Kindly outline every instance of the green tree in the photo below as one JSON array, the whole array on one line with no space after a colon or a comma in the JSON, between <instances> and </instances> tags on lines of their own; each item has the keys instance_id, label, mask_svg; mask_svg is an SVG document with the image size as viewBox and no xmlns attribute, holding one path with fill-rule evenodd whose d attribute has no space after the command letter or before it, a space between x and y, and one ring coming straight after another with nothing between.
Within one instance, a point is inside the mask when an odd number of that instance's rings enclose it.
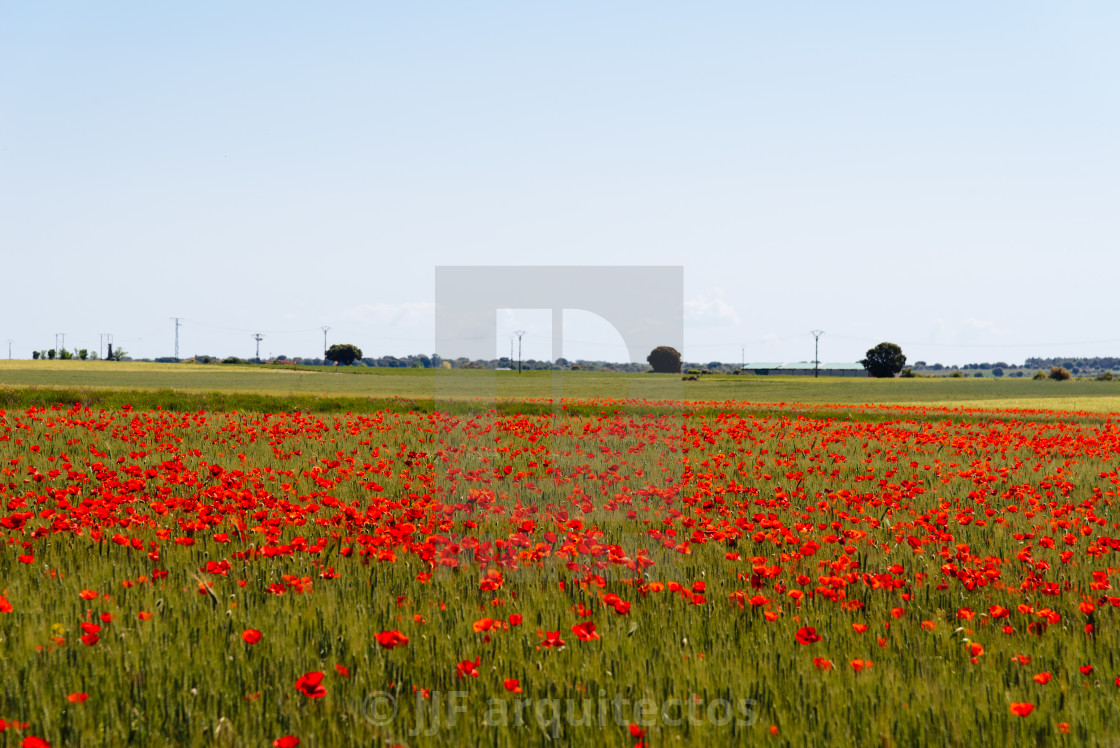
<instances>
[{"instance_id":1,"label":"green tree","mask_svg":"<svg viewBox=\"0 0 1120 748\"><path fill-rule=\"evenodd\" d=\"M866 358L860 362L872 377L885 378L893 377L902 370L906 362L906 357L898 345L890 342L883 342L867 351Z\"/></svg>"},{"instance_id":2,"label":"green tree","mask_svg":"<svg viewBox=\"0 0 1120 748\"><path fill-rule=\"evenodd\" d=\"M681 354L674 348L667 346L660 346L652 350L647 357L647 361L653 369L654 372L665 373L679 373L681 369Z\"/></svg>"},{"instance_id":3,"label":"green tree","mask_svg":"<svg viewBox=\"0 0 1120 748\"><path fill-rule=\"evenodd\" d=\"M1049 376L1050 379L1058 381L1065 381L1071 379L1071 372L1063 367L1059 366L1055 366L1050 369Z\"/></svg>"},{"instance_id":4,"label":"green tree","mask_svg":"<svg viewBox=\"0 0 1120 748\"><path fill-rule=\"evenodd\" d=\"M361 349L351 344L334 344L326 351L325 358L341 365L349 365L362 358L363 355Z\"/></svg>"}]
</instances>

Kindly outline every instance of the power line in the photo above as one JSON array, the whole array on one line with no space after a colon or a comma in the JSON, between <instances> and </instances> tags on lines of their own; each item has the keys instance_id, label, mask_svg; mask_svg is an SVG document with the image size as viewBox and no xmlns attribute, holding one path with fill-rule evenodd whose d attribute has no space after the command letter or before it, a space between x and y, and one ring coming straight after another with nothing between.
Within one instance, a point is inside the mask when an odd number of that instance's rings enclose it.
<instances>
[{"instance_id":1,"label":"power line","mask_svg":"<svg viewBox=\"0 0 1120 748\"><path fill-rule=\"evenodd\" d=\"M815 342L814 365L814 376L816 379L819 375L819 338L825 332L822 330L812 330L811 333L814 337Z\"/></svg>"},{"instance_id":2,"label":"power line","mask_svg":"<svg viewBox=\"0 0 1120 748\"><path fill-rule=\"evenodd\" d=\"M526 330L518 330L514 332L518 339L518 373L520 374L522 369L521 346L521 341L522 337L526 334Z\"/></svg>"},{"instance_id":3,"label":"power line","mask_svg":"<svg viewBox=\"0 0 1120 748\"><path fill-rule=\"evenodd\" d=\"M174 356L177 360L179 357L179 330L183 318L179 317L173 317L171 318L175 323L175 337Z\"/></svg>"}]
</instances>

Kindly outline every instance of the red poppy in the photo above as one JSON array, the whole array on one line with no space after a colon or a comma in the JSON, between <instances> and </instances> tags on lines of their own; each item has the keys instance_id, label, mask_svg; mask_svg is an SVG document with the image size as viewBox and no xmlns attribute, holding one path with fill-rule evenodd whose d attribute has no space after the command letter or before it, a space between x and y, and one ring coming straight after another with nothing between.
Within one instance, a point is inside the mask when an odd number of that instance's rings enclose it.
<instances>
[{"instance_id":1,"label":"red poppy","mask_svg":"<svg viewBox=\"0 0 1120 748\"><path fill-rule=\"evenodd\" d=\"M799 628L795 635L795 637L797 642L802 645L808 645L820 641L821 637L816 632L815 628L810 626Z\"/></svg>"},{"instance_id":2,"label":"red poppy","mask_svg":"<svg viewBox=\"0 0 1120 748\"><path fill-rule=\"evenodd\" d=\"M98 593L94 591L90 590L82 590L79 594L80 598L87 601L92 601L98 597Z\"/></svg>"},{"instance_id":3,"label":"red poppy","mask_svg":"<svg viewBox=\"0 0 1120 748\"><path fill-rule=\"evenodd\" d=\"M241 636L247 644L254 645L261 641L262 635L260 631L255 629L246 629Z\"/></svg>"},{"instance_id":4,"label":"red poppy","mask_svg":"<svg viewBox=\"0 0 1120 748\"><path fill-rule=\"evenodd\" d=\"M868 624L858 623L852 623L851 625L853 630L857 633L864 633L868 628Z\"/></svg>"},{"instance_id":5,"label":"red poppy","mask_svg":"<svg viewBox=\"0 0 1120 748\"><path fill-rule=\"evenodd\" d=\"M27 736L21 743L21 748L51 748L50 743L44 739L34 736Z\"/></svg>"},{"instance_id":6,"label":"red poppy","mask_svg":"<svg viewBox=\"0 0 1120 748\"><path fill-rule=\"evenodd\" d=\"M1010 704L1010 710L1011 714L1022 717L1029 715L1033 710L1035 708L1033 704L1029 703L1018 703L1014 702Z\"/></svg>"},{"instance_id":7,"label":"red poppy","mask_svg":"<svg viewBox=\"0 0 1120 748\"><path fill-rule=\"evenodd\" d=\"M492 628L495 622L490 618L483 618L476 621L472 624L472 628L475 633L481 633L487 631Z\"/></svg>"},{"instance_id":8,"label":"red poppy","mask_svg":"<svg viewBox=\"0 0 1120 748\"><path fill-rule=\"evenodd\" d=\"M540 645L549 648L555 647L559 648L565 646L565 642L560 637L560 631L549 631L547 632L539 632L543 639Z\"/></svg>"},{"instance_id":9,"label":"red poppy","mask_svg":"<svg viewBox=\"0 0 1120 748\"><path fill-rule=\"evenodd\" d=\"M152 619L153 615L152 613L143 611L138 612L138 617L140 621L147 621Z\"/></svg>"},{"instance_id":10,"label":"red poppy","mask_svg":"<svg viewBox=\"0 0 1120 748\"><path fill-rule=\"evenodd\" d=\"M463 660L456 665L457 674L460 679L467 676L477 678L479 675L478 668L480 665L480 657L477 657L474 661L468 660Z\"/></svg>"},{"instance_id":11,"label":"red poppy","mask_svg":"<svg viewBox=\"0 0 1120 748\"><path fill-rule=\"evenodd\" d=\"M67 695L66 698L70 703L82 703L88 699L88 694L83 692L77 692Z\"/></svg>"},{"instance_id":12,"label":"red poppy","mask_svg":"<svg viewBox=\"0 0 1120 748\"><path fill-rule=\"evenodd\" d=\"M636 739L640 739L645 736L647 730L643 728L636 724L631 723L629 726L629 730L632 737Z\"/></svg>"},{"instance_id":13,"label":"red poppy","mask_svg":"<svg viewBox=\"0 0 1120 748\"><path fill-rule=\"evenodd\" d=\"M14 608L11 604L4 596L0 595L0 613L9 613L13 612Z\"/></svg>"},{"instance_id":14,"label":"red poppy","mask_svg":"<svg viewBox=\"0 0 1120 748\"><path fill-rule=\"evenodd\" d=\"M309 698L321 698L326 695L327 691L325 687L320 684L325 674L320 671L316 671L303 674L295 683L295 688Z\"/></svg>"},{"instance_id":15,"label":"red poppy","mask_svg":"<svg viewBox=\"0 0 1120 748\"><path fill-rule=\"evenodd\" d=\"M522 691L519 680L515 679L504 679L504 686L506 690L515 693L521 693Z\"/></svg>"},{"instance_id":16,"label":"red poppy","mask_svg":"<svg viewBox=\"0 0 1120 748\"><path fill-rule=\"evenodd\" d=\"M1087 676L1092 673L1093 669L1093 665L1087 665L1083 666L1080 666L1079 669L1082 674Z\"/></svg>"},{"instance_id":17,"label":"red poppy","mask_svg":"<svg viewBox=\"0 0 1120 748\"><path fill-rule=\"evenodd\" d=\"M300 738L291 735L287 735L271 741L273 748L296 748L300 743Z\"/></svg>"},{"instance_id":18,"label":"red poppy","mask_svg":"<svg viewBox=\"0 0 1120 748\"><path fill-rule=\"evenodd\" d=\"M518 614L511 614L508 619L511 626L516 626L521 625L523 619L522 615Z\"/></svg>"},{"instance_id":19,"label":"red poppy","mask_svg":"<svg viewBox=\"0 0 1120 748\"><path fill-rule=\"evenodd\" d=\"M862 659L852 659L850 665L854 671L859 672L872 667L873 663L871 661Z\"/></svg>"},{"instance_id":20,"label":"red poppy","mask_svg":"<svg viewBox=\"0 0 1120 748\"><path fill-rule=\"evenodd\" d=\"M350 673L349 669L345 666L340 664L335 664L335 669L338 674L345 678L350 678Z\"/></svg>"},{"instance_id":21,"label":"red poppy","mask_svg":"<svg viewBox=\"0 0 1120 748\"><path fill-rule=\"evenodd\" d=\"M386 630L376 635L378 643L384 648L389 649L406 646L409 642L409 638L405 636L398 630Z\"/></svg>"},{"instance_id":22,"label":"red poppy","mask_svg":"<svg viewBox=\"0 0 1120 748\"><path fill-rule=\"evenodd\" d=\"M832 669L833 663L829 660L825 658L815 657L813 660L815 666L820 670L824 671Z\"/></svg>"},{"instance_id":23,"label":"red poppy","mask_svg":"<svg viewBox=\"0 0 1120 748\"><path fill-rule=\"evenodd\" d=\"M1033 676L1033 680L1038 683L1042 685L1049 683L1052 678L1052 674L1048 672L1041 672Z\"/></svg>"},{"instance_id":24,"label":"red poppy","mask_svg":"<svg viewBox=\"0 0 1120 748\"><path fill-rule=\"evenodd\" d=\"M595 630L595 624L589 621L579 624L573 625L571 628L572 632L582 641L587 641L600 639L599 634Z\"/></svg>"}]
</instances>

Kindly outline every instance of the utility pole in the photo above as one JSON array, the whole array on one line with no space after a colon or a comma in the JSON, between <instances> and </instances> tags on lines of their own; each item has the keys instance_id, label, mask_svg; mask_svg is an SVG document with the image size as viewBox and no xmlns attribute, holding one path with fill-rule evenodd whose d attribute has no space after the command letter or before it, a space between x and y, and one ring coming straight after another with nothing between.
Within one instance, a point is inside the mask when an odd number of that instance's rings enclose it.
<instances>
[{"instance_id":1,"label":"utility pole","mask_svg":"<svg viewBox=\"0 0 1120 748\"><path fill-rule=\"evenodd\" d=\"M514 337L512 334L510 337L510 342L511 348L509 360L511 369L514 359Z\"/></svg>"},{"instance_id":2,"label":"utility pole","mask_svg":"<svg viewBox=\"0 0 1120 748\"><path fill-rule=\"evenodd\" d=\"M55 347L56 357L60 357L61 350L64 348L64 343L65 333L56 333ZM61 347L60 349L60 337L61 339Z\"/></svg>"},{"instance_id":3,"label":"utility pole","mask_svg":"<svg viewBox=\"0 0 1120 748\"><path fill-rule=\"evenodd\" d=\"M518 364L518 373L520 374L522 370L521 355L521 344L522 336L527 332L523 330L518 330L513 333L517 336L518 342L518 348L517 352Z\"/></svg>"},{"instance_id":4,"label":"utility pole","mask_svg":"<svg viewBox=\"0 0 1120 748\"><path fill-rule=\"evenodd\" d=\"M261 333L256 333L252 336L256 342L256 358L259 363L260 358L259 351L260 342L264 337Z\"/></svg>"},{"instance_id":5,"label":"utility pole","mask_svg":"<svg viewBox=\"0 0 1120 748\"><path fill-rule=\"evenodd\" d=\"M178 317L174 317L170 318L175 321L175 339L174 356L177 360L179 357L179 328L181 325L182 318Z\"/></svg>"},{"instance_id":6,"label":"utility pole","mask_svg":"<svg viewBox=\"0 0 1120 748\"><path fill-rule=\"evenodd\" d=\"M814 368L814 376L816 379L819 375L819 338L825 332L822 330L812 330L811 333L814 337L815 341Z\"/></svg>"},{"instance_id":7,"label":"utility pole","mask_svg":"<svg viewBox=\"0 0 1120 748\"><path fill-rule=\"evenodd\" d=\"M323 354L325 358L327 351L327 333L331 327L327 326L322 326L321 328L324 336Z\"/></svg>"},{"instance_id":8,"label":"utility pole","mask_svg":"<svg viewBox=\"0 0 1120 748\"><path fill-rule=\"evenodd\" d=\"M103 350L104 343L107 341L109 345L109 349L108 353L111 354L112 337L112 333L101 333L99 336L99 356L103 358L109 357Z\"/></svg>"},{"instance_id":9,"label":"utility pole","mask_svg":"<svg viewBox=\"0 0 1120 748\"><path fill-rule=\"evenodd\" d=\"M10 360L12 357L12 351L11 346L12 348L13 339L9 338L7 339L8 349L8 359Z\"/></svg>"}]
</instances>

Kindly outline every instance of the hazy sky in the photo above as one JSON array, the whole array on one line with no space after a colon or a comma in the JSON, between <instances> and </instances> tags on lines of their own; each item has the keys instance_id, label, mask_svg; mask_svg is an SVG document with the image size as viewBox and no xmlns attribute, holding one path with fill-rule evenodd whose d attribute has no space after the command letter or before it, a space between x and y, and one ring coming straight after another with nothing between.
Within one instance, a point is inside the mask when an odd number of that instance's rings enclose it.
<instances>
[{"instance_id":1,"label":"hazy sky","mask_svg":"<svg viewBox=\"0 0 1120 748\"><path fill-rule=\"evenodd\" d=\"M354 342L368 355L432 352L434 267L441 265L681 265L685 276L686 360L765 361L812 359L812 328L822 329L821 360L852 362L881 340L897 341L913 362L1021 361L1031 355L1120 355L1115 317L1120 221L1119 5L1113 2L830 2L659 3L93 2L5 3L0 12L0 337L22 359L64 334L66 346L97 349L101 332L138 358L173 354L174 316L183 317L179 353L251 356L260 331L262 355L318 356L327 324L330 342ZM607 325L572 314L563 352L570 358L620 358L619 338ZM548 312L499 314L494 355L508 354L509 331L525 328L524 357L550 357Z\"/></svg>"}]
</instances>

